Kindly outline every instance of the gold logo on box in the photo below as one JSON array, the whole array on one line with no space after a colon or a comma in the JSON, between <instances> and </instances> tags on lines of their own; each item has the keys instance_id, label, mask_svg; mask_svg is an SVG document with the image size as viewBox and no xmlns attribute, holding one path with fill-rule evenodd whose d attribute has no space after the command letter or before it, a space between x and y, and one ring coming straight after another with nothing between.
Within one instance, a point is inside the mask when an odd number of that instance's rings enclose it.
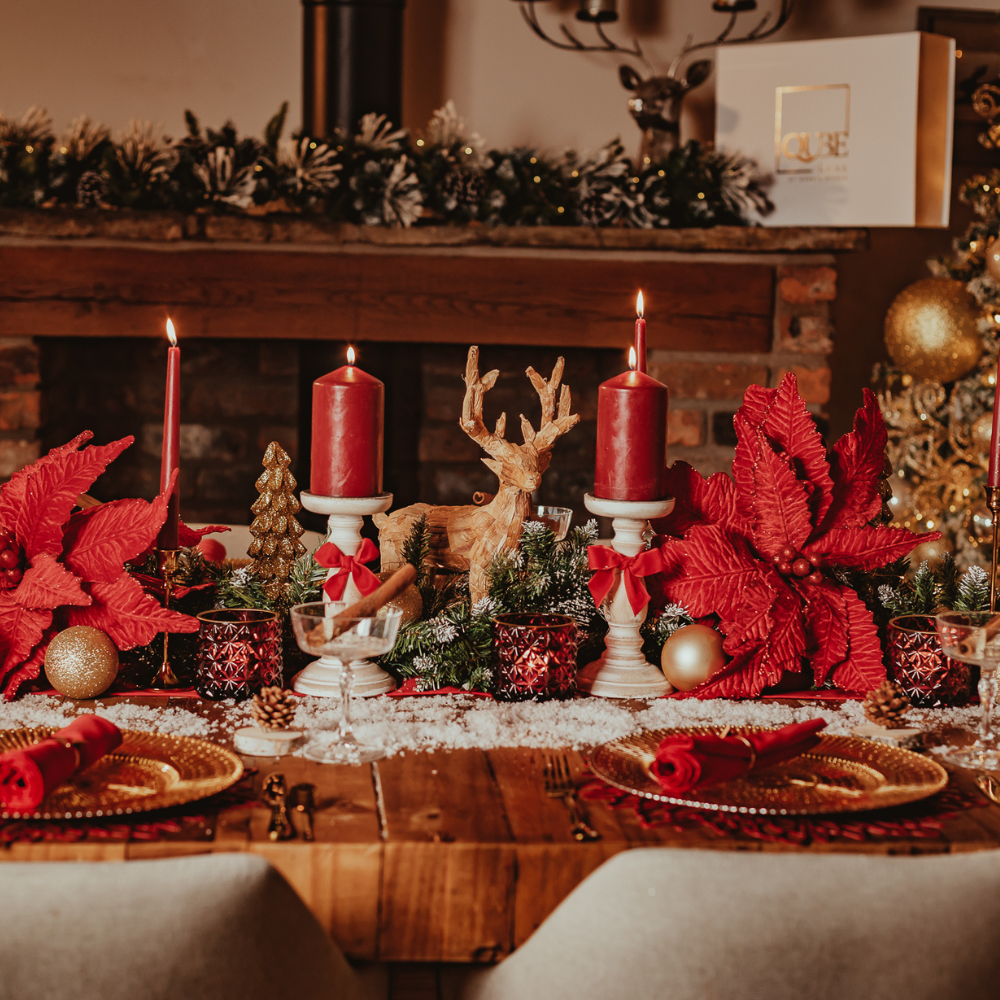
<instances>
[{"instance_id":1,"label":"gold logo on box","mask_svg":"<svg viewBox=\"0 0 1000 1000\"><path fill-rule=\"evenodd\" d=\"M846 164L837 164L847 158L850 123L850 84L831 84L827 85L776 87L775 138L775 169L777 174L817 174L842 173L846 171Z\"/></svg>"}]
</instances>

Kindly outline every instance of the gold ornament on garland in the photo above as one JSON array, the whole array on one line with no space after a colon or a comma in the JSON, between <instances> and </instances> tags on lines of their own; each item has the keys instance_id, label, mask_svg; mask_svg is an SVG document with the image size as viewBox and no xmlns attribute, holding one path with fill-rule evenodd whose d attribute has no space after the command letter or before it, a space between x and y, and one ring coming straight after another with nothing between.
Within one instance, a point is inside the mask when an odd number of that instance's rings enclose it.
<instances>
[{"instance_id":1,"label":"gold ornament on garland","mask_svg":"<svg viewBox=\"0 0 1000 1000\"><path fill-rule=\"evenodd\" d=\"M982 353L982 337L978 329L980 308L961 280L928 277L905 288L891 304L885 320L885 341L888 352L895 364L905 372L919 379L932 379L942 383L948 383L965 375L975 367Z\"/></svg>"},{"instance_id":2,"label":"gold ornament on garland","mask_svg":"<svg viewBox=\"0 0 1000 1000\"><path fill-rule=\"evenodd\" d=\"M388 603L386 607L399 608L402 612L400 625L404 625L420 619L423 612L423 601L420 590L415 584L411 584L397 597ZM383 583L392 576L394 571L383 571L376 574Z\"/></svg>"},{"instance_id":3,"label":"gold ornament on garland","mask_svg":"<svg viewBox=\"0 0 1000 1000\"><path fill-rule=\"evenodd\" d=\"M664 676L673 687L681 691L689 691L708 679L725 665L726 659L722 646L723 636L710 626L694 623L682 627L669 636L662 648L661 663Z\"/></svg>"},{"instance_id":4,"label":"gold ornament on garland","mask_svg":"<svg viewBox=\"0 0 1000 1000\"><path fill-rule=\"evenodd\" d=\"M68 698L87 699L96 697L108 689L115 680L118 670L118 651L111 639L101 630L90 626L73 626L62 631L52 639L46 651L44 663L45 674L51 686Z\"/></svg>"}]
</instances>

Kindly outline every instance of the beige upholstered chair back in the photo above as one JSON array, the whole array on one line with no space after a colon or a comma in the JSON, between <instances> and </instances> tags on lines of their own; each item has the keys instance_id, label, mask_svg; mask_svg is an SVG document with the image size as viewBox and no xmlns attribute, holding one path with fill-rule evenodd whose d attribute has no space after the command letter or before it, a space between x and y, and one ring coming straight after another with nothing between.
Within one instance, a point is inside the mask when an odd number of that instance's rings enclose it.
<instances>
[{"instance_id":1,"label":"beige upholstered chair back","mask_svg":"<svg viewBox=\"0 0 1000 1000\"><path fill-rule=\"evenodd\" d=\"M466 1000L633 1000L995 1000L1000 994L1000 851L924 857L677 850L655 848L626 851L611 859L583 882L519 950L496 967L461 981L455 991Z\"/></svg>"},{"instance_id":2,"label":"beige upholstered chair back","mask_svg":"<svg viewBox=\"0 0 1000 1000\"><path fill-rule=\"evenodd\" d=\"M216 854L156 861L101 862L0 863L0 1000L283 1000L358 1000L376 995L363 989L355 973L284 879L263 859L245 854Z\"/></svg>"}]
</instances>

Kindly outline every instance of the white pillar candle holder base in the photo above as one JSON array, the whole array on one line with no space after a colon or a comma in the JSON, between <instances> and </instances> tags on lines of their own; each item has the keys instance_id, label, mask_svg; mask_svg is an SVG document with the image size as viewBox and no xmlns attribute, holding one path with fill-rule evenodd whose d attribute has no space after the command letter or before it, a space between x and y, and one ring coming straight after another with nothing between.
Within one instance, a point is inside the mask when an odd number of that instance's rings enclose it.
<instances>
[{"instance_id":1,"label":"white pillar candle holder base","mask_svg":"<svg viewBox=\"0 0 1000 1000\"><path fill-rule=\"evenodd\" d=\"M646 660L642 652L641 626L646 617L646 606L634 615L620 576L602 607L602 612L608 622L605 650L600 658L585 666L578 674L578 688L596 697L615 698L652 698L659 697L673 690L657 666ZM674 498L666 498L656 501L624 501L603 499L588 494L583 498L588 511L598 516L613 518L614 539L611 547L623 556L632 557L646 549L647 545L644 535L650 519L664 516L674 508Z\"/></svg>"},{"instance_id":2,"label":"white pillar candle holder base","mask_svg":"<svg viewBox=\"0 0 1000 1000\"><path fill-rule=\"evenodd\" d=\"M307 510L328 516L329 539L346 555L354 556L361 546L364 517L388 510L394 497L389 493L364 498L320 496L304 490L300 494L301 503ZM324 656L310 664L293 678L293 690L297 693L330 698L339 698L341 661L331 656ZM395 690L396 681L377 665L366 660L352 662L351 667L354 673L353 696L370 697ZM360 599L362 595L349 576L341 602L330 602L325 593L323 600L330 605L330 614ZM337 571L330 569L327 579Z\"/></svg>"}]
</instances>

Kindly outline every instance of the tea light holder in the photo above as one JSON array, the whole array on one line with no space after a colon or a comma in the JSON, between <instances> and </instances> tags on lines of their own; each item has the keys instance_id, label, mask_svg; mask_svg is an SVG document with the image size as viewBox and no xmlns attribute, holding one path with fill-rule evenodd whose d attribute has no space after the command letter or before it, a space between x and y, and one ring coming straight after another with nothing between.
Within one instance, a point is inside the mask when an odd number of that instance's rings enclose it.
<instances>
[{"instance_id":1,"label":"tea light holder","mask_svg":"<svg viewBox=\"0 0 1000 1000\"><path fill-rule=\"evenodd\" d=\"M364 517L388 510L394 497L389 493L360 498L322 496L303 490L300 494L300 500L304 509L328 516L328 537L346 556L355 556L361 546ZM295 692L322 697L339 698L341 662L333 656L323 656L306 667L294 677L292 687ZM354 681L352 695L358 697L371 697L394 690L396 685L395 679L371 661L362 660L353 662ZM363 597L349 575L341 601L332 603L324 592L324 600L329 606L328 610L330 615ZM327 580L337 572L335 568L328 571Z\"/></svg>"},{"instance_id":2,"label":"tea light holder","mask_svg":"<svg viewBox=\"0 0 1000 1000\"><path fill-rule=\"evenodd\" d=\"M600 658L582 668L577 677L579 689L597 697L614 698L656 698L673 690L660 669L643 656L640 628L648 612L644 606L638 614L634 613L627 597L623 582L619 577L609 597L601 607L608 624L604 653ZM627 558L637 555L649 546L645 536L651 519L663 517L673 509L674 498L651 501L624 501L604 499L588 494L583 498L586 509L597 516L613 518L614 535L612 549Z\"/></svg>"}]
</instances>

